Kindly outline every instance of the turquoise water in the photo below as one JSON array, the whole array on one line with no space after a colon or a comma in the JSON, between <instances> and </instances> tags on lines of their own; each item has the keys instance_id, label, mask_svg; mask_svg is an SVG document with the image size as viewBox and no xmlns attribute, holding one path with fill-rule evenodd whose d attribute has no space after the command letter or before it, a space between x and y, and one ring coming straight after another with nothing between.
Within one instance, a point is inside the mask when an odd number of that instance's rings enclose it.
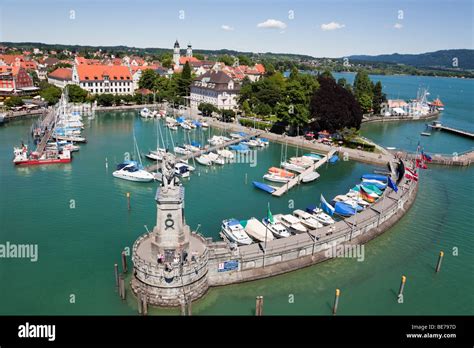
<instances>
[{"instance_id":1,"label":"turquoise water","mask_svg":"<svg viewBox=\"0 0 474 348\"><path fill-rule=\"evenodd\" d=\"M383 86L383 90L389 99L415 99L419 88L427 88L430 93L429 100L439 97L445 105L445 109L437 119L444 124L456 128L474 132L474 117L471 112L474 108L474 81L467 79L443 78L420 76L394 76L370 75L371 80L375 83L380 80ZM474 142L470 139L444 132L433 132L430 137L420 135L426 128L426 124L431 121L423 121L379 123L366 124L362 126L362 134L382 145L411 151L415 151L419 141L427 153L436 153L451 154L455 152L460 153L474 148ZM343 77L349 82L353 83L355 75L350 73L334 73L336 79Z\"/></svg>"},{"instance_id":2,"label":"turquoise water","mask_svg":"<svg viewBox=\"0 0 474 348\"><path fill-rule=\"evenodd\" d=\"M32 120L13 121L0 129L0 221L0 243L38 243L39 257L37 262L21 259L0 259L0 314L136 314L136 303L131 295L125 304L118 298L114 285L113 263L119 263L121 249L131 246L136 238L154 225L156 217L155 193L156 184L136 184L113 178L111 174L115 164L123 158L125 152L133 152L133 129L142 153L156 146L156 120L144 121L131 112L99 113L95 119L86 122L86 134L90 142L82 146L71 164L54 166L15 168L12 163L12 147L27 137ZM421 174L420 189L414 206L400 222L385 234L365 246L365 261L359 263L354 259L337 259L298 271L269 279L213 289L202 299L193 304L193 314L253 314L257 294L265 297L265 314L330 314L335 288L340 288L342 292L338 314L473 314L473 282L474 240L471 230L474 222L473 205L473 168L452 168L432 166ZM273 213L285 213L317 202L322 192L328 198L347 192L364 172L370 172L376 167L354 162L342 162L320 168L321 177L314 183L299 186L281 198L275 198L252 187L251 180L259 180L269 166L279 164L282 145L272 144L266 149L258 150L256 167L245 164L233 164L207 169L196 164L197 170L184 185L186 189L185 211L187 223L207 236L217 239L221 219L234 217L239 219L264 216L269 202ZM402 273L408 277L403 305L396 302L396 295ZM434 270L440 249L446 251L441 272L435 275ZM190 131L191 140L208 139L209 132ZM180 130L174 136L175 143L182 143L184 131ZM131 212L127 211L126 192L131 192ZM166 310L152 310L157 314L173 314L177 312ZM452 139L453 146L462 141L456 137ZM297 148L288 148L289 155L296 153ZM399 128L396 124L390 131L396 133ZM71 295L75 295L75 303L70 303Z\"/></svg>"}]
</instances>

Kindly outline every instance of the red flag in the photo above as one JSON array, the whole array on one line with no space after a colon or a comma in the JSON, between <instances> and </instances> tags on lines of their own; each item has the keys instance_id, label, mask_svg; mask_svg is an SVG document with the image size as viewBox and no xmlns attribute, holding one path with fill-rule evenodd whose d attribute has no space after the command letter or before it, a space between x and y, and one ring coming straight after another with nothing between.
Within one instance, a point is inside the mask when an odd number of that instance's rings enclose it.
<instances>
[{"instance_id":1,"label":"red flag","mask_svg":"<svg viewBox=\"0 0 474 348\"><path fill-rule=\"evenodd\" d=\"M419 168L423 169L427 169L427 167L423 160L419 159L416 159L416 167Z\"/></svg>"}]
</instances>

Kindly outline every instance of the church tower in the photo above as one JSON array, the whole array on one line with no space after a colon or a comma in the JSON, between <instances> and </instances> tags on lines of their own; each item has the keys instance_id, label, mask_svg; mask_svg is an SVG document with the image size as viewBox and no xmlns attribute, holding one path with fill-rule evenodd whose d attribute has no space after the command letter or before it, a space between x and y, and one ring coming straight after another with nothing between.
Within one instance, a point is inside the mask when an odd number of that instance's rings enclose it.
<instances>
[{"instance_id":1,"label":"church tower","mask_svg":"<svg viewBox=\"0 0 474 348\"><path fill-rule=\"evenodd\" d=\"M176 40L174 45L173 56L173 62L175 65L179 65L180 53L180 46L177 40Z\"/></svg>"},{"instance_id":2,"label":"church tower","mask_svg":"<svg viewBox=\"0 0 474 348\"><path fill-rule=\"evenodd\" d=\"M187 47L186 53L186 57L192 57L193 55L192 51L192 47L190 43L189 43Z\"/></svg>"}]
</instances>

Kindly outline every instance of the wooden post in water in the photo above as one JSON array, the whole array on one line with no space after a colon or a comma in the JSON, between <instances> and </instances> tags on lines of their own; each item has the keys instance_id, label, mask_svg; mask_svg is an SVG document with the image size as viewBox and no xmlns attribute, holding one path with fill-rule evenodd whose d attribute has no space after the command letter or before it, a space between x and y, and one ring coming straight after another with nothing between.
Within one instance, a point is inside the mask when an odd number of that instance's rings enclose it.
<instances>
[{"instance_id":1,"label":"wooden post in water","mask_svg":"<svg viewBox=\"0 0 474 348\"><path fill-rule=\"evenodd\" d=\"M181 315L184 316L186 315L186 304L184 298L181 302Z\"/></svg>"},{"instance_id":2,"label":"wooden post in water","mask_svg":"<svg viewBox=\"0 0 474 348\"><path fill-rule=\"evenodd\" d=\"M142 314L142 300L141 296L142 296L140 292L137 292L137 303L138 313L141 314Z\"/></svg>"},{"instance_id":3,"label":"wooden post in water","mask_svg":"<svg viewBox=\"0 0 474 348\"><path fill-rule=\"evenodd\" d=\"M404 288L406 281L406 277L403 275L402 275L400 287L399 292L399 296L402 295L403 295Z\"/></svg>"},{"instance_id":4,"label":"wooden post in water","mask_svg":"<svg viewBox=\"0 0 474 348\"><path fill-rule=\"evenodd\" d=\"M188 302L187 315L190 316L192 315L192 302L191 298Z\"/></svg>"},{"instance_id":5,"label":"wooden post in water","mask_svg":"<svg viewBox=\"0 0 474 348\"><path fill-rule=\"evenodd\" d=\"M123 250L121 254L122 258L122 271L123 273L127 273L127 262L125 250L124 252Z\"/></svg>"},{"instance_id":6,"label":"wooden post in water","mask_svg":"<svg viewBox=\"0 0 474 348\"><path fill-rule=\"evenodd\" d=\"M124 300L126 299L125 282L123 275L120 275L119 280L119 293L122 300Z\"/></svg>"},{"instance_id":7,"label":"wooden post in water","mask_svg":"<svg viewBox=\"0 0 474 348\"><path fill-rule=\"evenodd\" d=\"M130 199L130 192L128 192L126 193L127 201L127 206L129 211L131 210Z\"/></svg>"},{"instance_id":8,"label":"wooden post in water","mask_svg":"<svg viewBox=\"0 0 474 348\"><path fill-rule=\"evenodd\" d=\"M340 294L340 289L336 289L335 296L335 298L333 308L333 315L336 315L338 307L338 305Z\"/></svg>"},{"instance_id":9,"label":"wooden post in water","mask_svg":"<svg viewBox=\"0 0 474 348\"><path fill-rule=\"evenodd\" d=\"M263 296L257 296L256 299L256 316L262 316L263 314Z\"/></svg>"},{"instance_id":10,"label":"wooden post in water","mask_svg":"<svg viewBox=\"0 0 474 348\"><path fill-rule=\"evenodd\" d=\"M115 278L116 287L119 287L119 278L118 265L116 264L114 264L114 268Z\"/></svg>"},{"instance_id":11,"label":"wooden post in water","mask_svg":"<svg viewBox=\"0 0 474 348\"><path fill-rule=\"evenodd\" d=\"M436 268L436 272L437 274L440 270L442 261L444 256L444 252L442 251L440 251L438 260Z\"/></svg>"},{"instance_id":12,"label":"wooden post in water","mask_svg":"<svg viewBox=\"0 0 474 348\"><path fill-rule=\"evenodd\" d=\"M141 300L143 308L142 312L143 310L143 315L145 315L145 317L148 313L148 311L147 298L145 293L143 293L142 296L142 302Z\"/></svg>"}]
</instances>

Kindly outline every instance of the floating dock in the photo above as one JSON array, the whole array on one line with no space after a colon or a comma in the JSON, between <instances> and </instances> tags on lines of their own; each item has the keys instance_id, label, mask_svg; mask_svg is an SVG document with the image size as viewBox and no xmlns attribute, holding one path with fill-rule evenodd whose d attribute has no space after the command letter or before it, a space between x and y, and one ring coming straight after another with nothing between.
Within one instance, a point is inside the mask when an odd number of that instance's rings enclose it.
<instances>
[{"instance_id":1,"label":"floating dock","mask_svg":"<svg viewBox=\"0 0 474 348\"><path fill-rule=\"evenodd\" d=\"M254 137L258 137L263 132L255 132L240 138L230 140L222 144L211 146L191 153L186 155L177 157L178 160L183 160L185 161L193 158L198 157L205 153L218 150L234 144L240 143L242 141L248 140ZM161 164L157 163L146 167L145 170L149 172L156 172L160 165Z\"/></svg>"},{"instance_id":2,"label":"floating dock","mask_svg":"<svg viewBox=\"0 0 474 348\"><path fill-rule=\"evenodd\" d=\"M314 171L316 171L319 167L325 163L336 153L336 149L331 149L329 153L309 167L303 172L296 176L271 194L274 196L280 197L292 188L301 182L303 177Z\"/></svg>"},{"instance_id":3,"label":"floating dock","mask_svg":"<svg viewBox=\"0 0 474 348\"><path fill-rule=\"evenodd\" d=\"M464 130L458 129L451 127L445 126L440 123L434 123L436 124L431 124L427 126L435 130L441 130L446 131L450 133L474 139L474 133L469 132Z\"/></svg>"}]
</instances>

